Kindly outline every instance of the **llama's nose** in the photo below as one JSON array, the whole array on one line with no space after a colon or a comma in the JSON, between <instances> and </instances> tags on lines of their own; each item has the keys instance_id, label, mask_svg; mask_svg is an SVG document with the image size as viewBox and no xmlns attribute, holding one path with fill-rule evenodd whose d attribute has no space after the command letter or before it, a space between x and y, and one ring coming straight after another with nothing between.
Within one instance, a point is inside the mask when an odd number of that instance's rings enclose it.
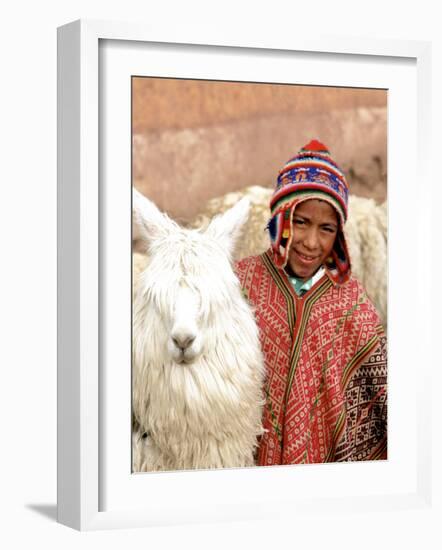
<instances>
[{"instance_id":1,"label":"llama's nose","mask_svg":"<svg viewBox=\"0 0 442 550\"><path fill-rule=\"evenodd\" d=\"M179 348L183 350L184 350L191 346L191 345L194 341L196 337L195 335L191 334L176 334L172 336L172 339L175 345Z\"/></svg>"}]
</instances>

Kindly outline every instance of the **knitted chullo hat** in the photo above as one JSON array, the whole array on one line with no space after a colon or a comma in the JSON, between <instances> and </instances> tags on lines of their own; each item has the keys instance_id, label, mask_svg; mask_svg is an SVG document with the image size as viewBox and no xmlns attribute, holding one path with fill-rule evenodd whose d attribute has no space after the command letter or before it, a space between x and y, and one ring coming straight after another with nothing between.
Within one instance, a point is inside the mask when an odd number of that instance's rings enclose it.
<instances>
[{"instance_id":1,"label":"knitted chullo hat","mask_svg":"<svg viewBox=\"0 0 442 550\"><path fill-rule=\"evenodd\" d=\"M293 231L292 218L296 206L308 199L319 199L328 202L337 211L339 224L338 232L332 253L325 266L331 279L336 283L342 284L350 277L350 261L343 231L348 212L348 187L344 174L332 159L329 152L325 146L316 140L312 140L300 150L298 154L287 162L278 175L276 188L270 202L271 218L268 225L274 260L277 267L284 268L287 263Z\"/></svg>"}]
</instances>

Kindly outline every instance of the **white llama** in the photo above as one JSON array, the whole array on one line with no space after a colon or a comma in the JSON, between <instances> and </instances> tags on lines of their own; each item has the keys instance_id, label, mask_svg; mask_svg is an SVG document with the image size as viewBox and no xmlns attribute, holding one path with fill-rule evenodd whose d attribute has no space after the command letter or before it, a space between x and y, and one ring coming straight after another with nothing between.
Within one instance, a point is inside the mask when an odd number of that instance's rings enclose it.
<instances>
[{"instance_id":1,"label":"white llama","mask_svg":"<svg viewBox=\"0 0 442 550\"><path fill-rule=\"evenodd\" d=\"M142 471L252 466L258 437L262 432L263 381L264 369L258 334L253 313L243 297L231 264L234 245L248 216L249 204L246 198L222 215L215 217L205 230L183 229L157 209L155 205L134 189L134 214L141 238L146 247L147 257L134 255L133 324L133 471ZM140 267L140 257L146 263Z\"/></svg>"}]
</instances>

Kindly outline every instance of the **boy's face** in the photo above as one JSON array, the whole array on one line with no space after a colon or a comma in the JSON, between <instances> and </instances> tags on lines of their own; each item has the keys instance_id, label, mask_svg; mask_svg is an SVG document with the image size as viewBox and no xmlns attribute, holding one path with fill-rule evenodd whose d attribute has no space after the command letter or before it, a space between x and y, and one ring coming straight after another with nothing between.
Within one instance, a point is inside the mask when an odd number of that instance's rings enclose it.
<instances>
[{"instance_id":1,"label":"boy's face","mask_svg":"<svg viewBox=\"0 0 442 550\"><path fill-rule=\"evenodd\" d=\"M293 214L293 234L288 259L289 265L297 277L303 280L309 280L331 254L333 248L338 229L338 220L336 211L329 203L316 199L309 199L298 205Z\"/></svg>"}]
</instances>

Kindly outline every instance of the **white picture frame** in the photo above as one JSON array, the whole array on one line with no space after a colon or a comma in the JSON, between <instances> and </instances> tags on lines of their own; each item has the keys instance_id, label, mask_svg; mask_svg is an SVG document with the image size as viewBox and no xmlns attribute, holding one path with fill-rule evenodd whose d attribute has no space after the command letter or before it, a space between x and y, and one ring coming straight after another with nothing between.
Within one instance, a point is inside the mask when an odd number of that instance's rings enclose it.
<instances>
[{"instance_id":1,"label":"white picture frame","mask_svg":"<svg viewBox=\"0 0 442 550\"><path fill-rule=\"evenodd\" d=\"M326 511L331 505L345 515L357 504L362 511L430 506L431 496L431 445L428 421L432 406L422 390L431 385L430 302L429 284L419 286L407 300L408 323L399 314L401 299L400 267L404 249L404 234L417 251L418 276L429 283L431 239L430 226L431 184L428 171L430 44L425 42L375 40L345 37L281 37L278 43L267 43L263 36L245 40L225 33L217 37L173 32L169 37L141 25L98 21L76 21L58 30L58 445L58 522L80 530L161 525L269 517L265 502L282 504L273 508L275 517ZM400 83L389 105L389 204L401 204L401 208L390 208L389 256L390 262L389 328L391 421L394 427L389 433L389 460L382 463L288 467L130 475L126 454L117 451L127 430L127 398L130 393L130 362L105 385L103 371L103 321L112 309L112 278L104 281L106 266L115 266L121 251L130 250L130 209L126 208L114 230L105 222L126 199L130 205L130 193L121 201L119 180L129 184L127 128L131 124L123 110L111 131L102 129L110 94L103 103L99 88L106 86L128 102L117 85L121 75L131 74L130 60L137 49L143 64L143 48L149 48L150 76L205 75L215 79L214 69L223 71L222 55L228 55L231 67L248 56L261 64L271 55L284 72L297 54L308 55L309 65L319 59L325 69L332 63L353 63L362 67L359 73L368 72L371 59L379 63L379 86L395 66L399 82L412 85L400 95ZM109 172L107 165L99 169L104 139L108 139L106 132L124 141L109 141L109 157L118 158L111 193L104 193L99 181ZM130 313L123 300L118 310L127 321L124 353L113 355L127 358L127 333L130 329ZM417 358L421 358L419 380L401 379L398 371L408 374ZM418 164L421 184L419 205L414 204L412 192ZM327 71L312 75L309 84L328 84L330 77ZM406 218L411 210L418 222L418 231L408 234ZM130 295L129 271L123 269L118 275ZM200 58L193 66L177 62L178 55ZM123 414L114 418L107 404L111 399ZM415 347L399 350L399 341L416 341ZM105 238L120 241L110 253ZM402 133L401 141L391 138L392 132ZM406 171L399 161L403 154L407 159ZM261 80L280 78L263 73ZM103 77L103 65L111 68ZM109 430L118 435L109 439ZM366 486L358 480L368 479Z\"/></svg>"}]
</instances>

